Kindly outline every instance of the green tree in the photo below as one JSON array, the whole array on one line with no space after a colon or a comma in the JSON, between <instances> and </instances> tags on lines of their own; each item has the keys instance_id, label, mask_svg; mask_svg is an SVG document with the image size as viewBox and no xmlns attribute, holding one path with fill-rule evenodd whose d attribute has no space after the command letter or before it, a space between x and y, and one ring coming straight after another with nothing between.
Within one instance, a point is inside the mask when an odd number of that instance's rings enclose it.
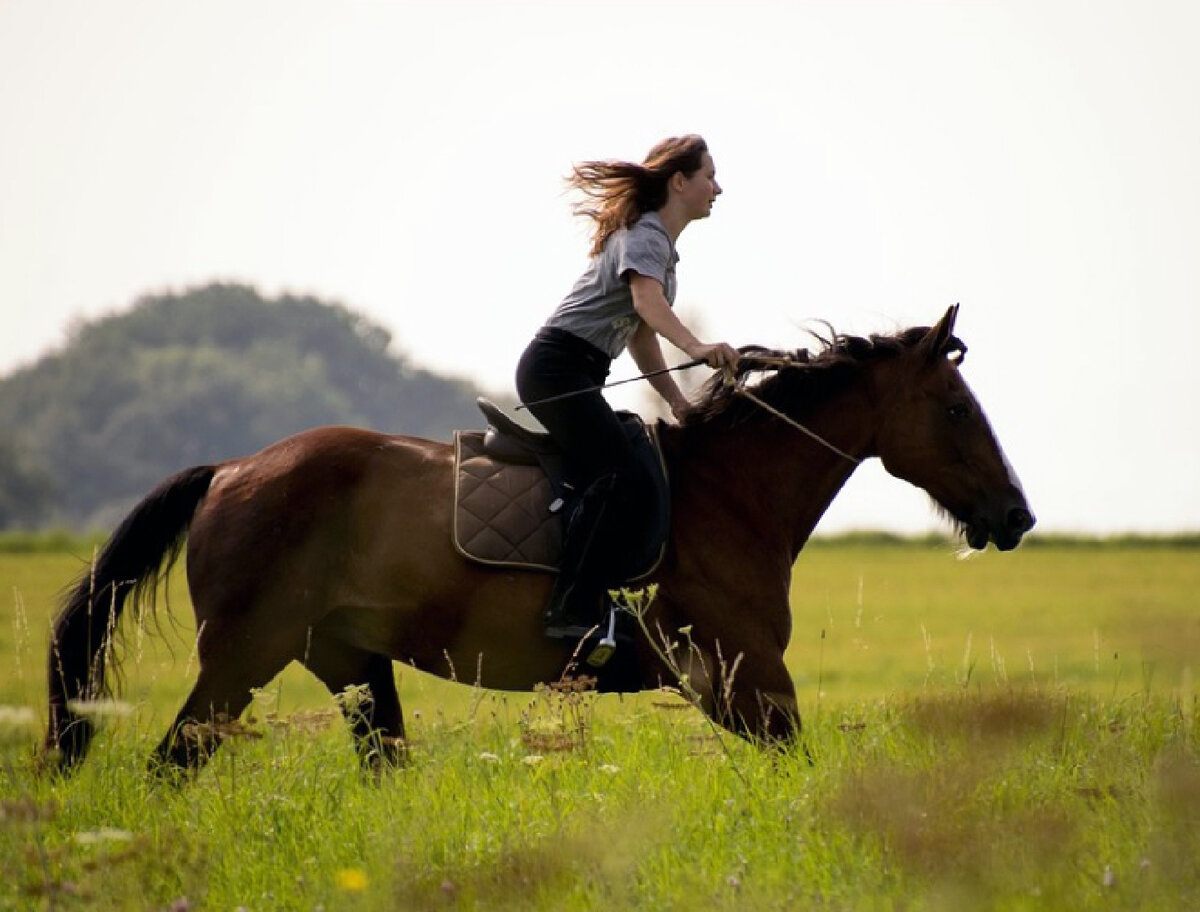
<instances>
[{"instance_id":1,"label":"green tree","mask_svg":"<svg viewBox=\"0 0 1200 912\"><path fill-rule=\"evenodd\" d=\"M447 440L454 428L479 426L472 385L421 370L391 351L388 331L339 304L286 295L269 300L245 285L213 284L184 291L141 298L129 312L75 325L64 348L0 381L0 424L11 436L10 450L45 473L21 473L24 494L6 493L14 505L0 515L0 528L48 519L78 528L108 527L160 479L188 465L216 462L250 453L291 433L320 425L345 424Z\"/></svg>"},{"instance_id":2,"label":"green tree","mask_svg":"<svg viewBox=\"0 0 1200 912\"><path fill-rule=\"evenodd\" d=\"M13 441L0 438L0 529L25 528L34 528L45 519L54 497L54 490L48 473L34 465Z\"/></svg>"}]
</instances>

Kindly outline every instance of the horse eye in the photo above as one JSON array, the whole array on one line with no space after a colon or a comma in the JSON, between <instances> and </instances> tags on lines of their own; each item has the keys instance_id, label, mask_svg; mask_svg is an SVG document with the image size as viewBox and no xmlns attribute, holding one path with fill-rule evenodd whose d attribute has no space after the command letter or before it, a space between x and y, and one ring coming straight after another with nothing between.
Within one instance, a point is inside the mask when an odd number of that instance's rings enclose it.
<instances>
[{"instance_id":1,"label":"horse eye","mask_svg":"<svg viewBox=\"0 0 1200 912\"><path fill-rule=\"evenodd\" d=\"M968 418L970 414L970 408L968 404L964 403L956 403L947 407L947 414L952 421L961 422Z\"/></svg>"}]
</instances>

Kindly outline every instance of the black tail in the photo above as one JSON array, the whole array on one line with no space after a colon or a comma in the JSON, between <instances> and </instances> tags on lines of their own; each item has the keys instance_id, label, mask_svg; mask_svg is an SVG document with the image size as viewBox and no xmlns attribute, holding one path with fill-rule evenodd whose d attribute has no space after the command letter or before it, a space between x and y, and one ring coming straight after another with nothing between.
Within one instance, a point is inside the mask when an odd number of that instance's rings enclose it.
<instances>
[{"instance_id":1,"label":"black tail","mask_svg":"<svg viewBox=\"0 0 1200 912\"><path fill-rule=\"evenodd\" d=\"M68 594L56 622L49 650L49 724L45 746L56 764L65 770L83 759L95 731L91 722L71 709L72 701L92 699L103 693L106 661L116 626L128 595L133 591L135 600L152 597L157 585L177 558L197 507L205 498L215 472L214 466L200 466L183 471L160 484L120 524L88 571L84 573Z\"/></svg>"}]
</instances>

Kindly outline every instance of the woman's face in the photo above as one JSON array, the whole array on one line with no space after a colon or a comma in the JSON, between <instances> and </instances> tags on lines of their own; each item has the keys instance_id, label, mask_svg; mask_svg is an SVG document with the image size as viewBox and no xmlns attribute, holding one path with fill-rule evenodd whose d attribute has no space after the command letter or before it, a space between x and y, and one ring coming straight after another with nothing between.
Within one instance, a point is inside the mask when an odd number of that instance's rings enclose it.
<instances>
[{"instance_id":1,"label":"woman's face","mask_svg":"<svg viewBox=\"0 0 1200 912\"><path fill-rule=\"evenodd\" d=\"M716 197L721 194L722 190L715 177L715 166L711 155L707 152L703 154L700 168L689 177L679 173L678 191L683 202L685 210L691 219L707 218L711 213L712 205Z\"/></svg>"}]
</instances>

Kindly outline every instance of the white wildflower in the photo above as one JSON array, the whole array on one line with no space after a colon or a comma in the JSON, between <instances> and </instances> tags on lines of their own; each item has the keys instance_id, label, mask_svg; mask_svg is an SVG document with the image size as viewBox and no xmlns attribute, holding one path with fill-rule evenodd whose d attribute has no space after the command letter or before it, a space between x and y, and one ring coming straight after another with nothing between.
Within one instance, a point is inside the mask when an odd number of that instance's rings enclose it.
<instances>
[{"instance_id":1,"label":"white wildflower","mask_svg":"<svg viewBox=\"0 0 1200 912\"><path fill-rule=\"evenodd\" d=\"M110 717L123 717L131 715L134 709L133 705L127 702L110 699L95 699L91 700L74 700L68 701L68 708L73 712L82 716L95 718Z\"/></svg>"},{"instance_id":2,"label":"white wildflower","mask_svg":"<svg viewBox=\"0 0 1200 912\"><path fill-rule=\"evenodd\" d=\"M36 724L36 715L33 709L29 707L0 705L0 727L23 727Z\"/></svg>"},{"instance_id":3,"label":"white wildflower","mask_svg":"<svg viewBox=\"0 0 1200 912\"><path fill-rule=\"evenodd\" d=\"M127 830L105 827L92 831L84 831L75 833L73 839L77 844L88 845L110 842L127 842L133 840L133 834Z\"/></svg>"}]
</instances>

